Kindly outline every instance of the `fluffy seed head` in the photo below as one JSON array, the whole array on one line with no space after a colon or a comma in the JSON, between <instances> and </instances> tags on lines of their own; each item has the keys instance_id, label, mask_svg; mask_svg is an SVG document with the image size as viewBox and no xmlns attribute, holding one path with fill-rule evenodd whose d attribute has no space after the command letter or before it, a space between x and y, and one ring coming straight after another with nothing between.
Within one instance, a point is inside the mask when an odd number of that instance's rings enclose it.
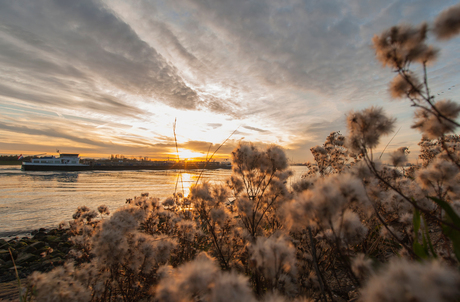
<instances>
[{"instance_id":1,"label":"fluffy seed head","mask_svg":"<svg viewBox=\"0 0 460 302\"><path fill-rule=\"evenodd\" d=\"M382 108L376 107L372 107L356 112L350 112L347 117L347 126L349 134L346 141L348 146L352 152L359 152L364 148L374 148L378 145L381 135L386 135L392 132L394 128L395 119L389 118L385 115Z\"/></svg>"},{"instance_id":2,"label":"fluffy seed head","mask_svg":"<svg viewBox=\"0 0 460 302\"><path fill-rule=\"evenodd\" d=\"M434 28L433 30L439 40L447 40L460 33L460 5L456 5L451 7L445 10L439 14L434 23Z\"/></svg>"},{"instance_id":3,"label":"fluffy seed head","mask_svg":"<svg viewBox=\"0 0 460 302\"><path fill-rule=\"evenodd\" d=\"M412 128L419 129L426 138L431 139L437 139L443 135L454 131L457 126L453 123L446 119L455 120L460 112L460 105L449 100L442 100L435 103L434 105L437 109L444 117L439 116L433 113L422 109L418 109L415 113L415 122L412 126Z\"/></svg>"},{"instance_id":4,"label":"fluffy seed head","mask_svg":"<svg viewBox=\"0 0 460 302\"><path fill-rule=\"evenodd\" d=\"M460 297L460 274L456 270L445 267L438 261L428 262L421 262L410 261L403 259L393 259L384 270L373 276L370 279L361 291L361 295L362 301L385 302L404 302L408 301L429 302L435 301L440 302L457 301Z\"/></svg>"}]
</instances>

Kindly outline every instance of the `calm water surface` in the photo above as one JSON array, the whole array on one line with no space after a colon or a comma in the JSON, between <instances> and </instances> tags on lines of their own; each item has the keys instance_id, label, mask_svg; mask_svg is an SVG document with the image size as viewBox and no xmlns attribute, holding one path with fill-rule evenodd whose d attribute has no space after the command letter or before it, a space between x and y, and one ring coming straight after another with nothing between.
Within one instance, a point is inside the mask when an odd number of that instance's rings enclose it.
<instances>
[{"instance_id":1,"label":"calm water surface","mask_svg":"<svg viewBox=\"0 0 460 302\"><path fill-rule=\"evenodd\" d=\"M62 221L69 221L78 206L85 205L93 209L103 204L107 205L112 212L125 204L126 199L148 192L151 196L163 199L171 195L175 190L177 182L177 191L188 195L190 186L195 183L201 171L124 171L94 171L72 172L27 172L21 171L20 166L0 166L0 237L24 235L38 228L50 228L55 227ZM205 180L215 183L224 183L231 174L231 170L204 170L200 180ZM291 168L294 173L291 182L299 179L301 174L307 171L305 167L296 166Z\"/></svg>"}]
</instances>

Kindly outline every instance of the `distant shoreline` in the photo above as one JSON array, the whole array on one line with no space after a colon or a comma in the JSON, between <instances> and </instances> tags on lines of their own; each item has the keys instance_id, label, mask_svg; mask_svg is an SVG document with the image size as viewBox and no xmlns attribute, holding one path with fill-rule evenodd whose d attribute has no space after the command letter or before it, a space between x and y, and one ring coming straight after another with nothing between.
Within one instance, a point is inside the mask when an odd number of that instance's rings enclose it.
<instances>
[{"instance_id":1,"label":"distant shoreline","mask_svg":"<svg viewBox=\"0 0 460 302\"><path fill-rule=\"evenodd\" d=\"M16 165L21 166L22 164L22 162L10 161L0 161L0 166L4 165L7 166ZM306 166L306 164L302 163L297 163L293 164L290 164L290 166Z\"/></svg>"}]
</instances>

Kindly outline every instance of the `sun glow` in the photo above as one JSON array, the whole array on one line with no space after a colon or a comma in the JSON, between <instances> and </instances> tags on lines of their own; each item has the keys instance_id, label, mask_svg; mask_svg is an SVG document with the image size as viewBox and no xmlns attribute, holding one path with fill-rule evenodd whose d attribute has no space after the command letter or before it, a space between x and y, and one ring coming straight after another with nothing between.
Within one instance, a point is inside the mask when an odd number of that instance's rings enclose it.
<instances>
[{"instance_id":1,"label":"sun glow","mask_svg":"<svg viewBox=\"0 0 460 302\"><path fill-rule=\"evenodd\" d=\"M196 181L197 176L190 173L182 172L177 176L178 178L178 191L176 192L182 192L184 196L188 196L190 193L190 189L191 185L195 183Z\"/></svg>"},{"instance_id":2,"label":"sun glow","mask_svg":"<svg viewBox=\"0 0 460 302\"><path fill-rule=\"evenodd\" d=\"M179 156L180 160L189 160L197 158L205 158L206 156L206 155L200 152L193 151L188 149L179 148L178 151ZM174 155L177 156L177 153Z\"/></svg>"}]
</instances>

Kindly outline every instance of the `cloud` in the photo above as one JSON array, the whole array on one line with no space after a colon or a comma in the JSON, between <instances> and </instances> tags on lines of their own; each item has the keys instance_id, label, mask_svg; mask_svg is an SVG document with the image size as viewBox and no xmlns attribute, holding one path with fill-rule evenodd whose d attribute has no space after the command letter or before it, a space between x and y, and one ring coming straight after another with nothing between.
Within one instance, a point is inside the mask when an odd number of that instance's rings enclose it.
<instances>
[{"instance_id":1,"label":"cloud","mask_svg":"<svg viewBox=\"0 0 460 302\"><path fill-rule=\"evenodd\" d=\"M211 149L215 149L218 147L213 144L214 143L203 141L189 141L185 143L178 145L182 148L185 148L191 150L199 152L206 154L209 149L211 153L215 151Z\"/></svg>"},{"instance_id":2,"label":"cloud","mask_svg":"<svg viewBox=\"0 0 460 302\"><path fill-rule=\"evenodd\" d=\"M306 136L311 138L313 140L317 141L319 140L323 142L330 133L337 131L342 131L342 134L345 134L343 130L345 130L345 114L339 118L332 121L323 120L323 121L313 123L309 124L304 132Z\"/></svg>"},{"instance_id":3,"label":"cloud","mask_svg":"<svg viewBox=\"0 0 460 302\"><path fill-rule=\"evenodd\" d=\"M375 86L373 76L378 75L381 79L380 92L391 77L391 72L380 68L374 59L374 52L370 46L370 42L373 35L401 21L418 23L429 18L437 4L424 1L409 4L405 1L393 1L389 4L377 0L371 1L358 0L341 2L333 0L321 1L305 1L291 0L280 2L275 0L253 2L216 0L180 0L191 19L200 19L201 28L214 33L216 37L214 43L222 47L213 52L205 52L210 64L216 65L216 69L224 68L230 73L242 73L253 76L251 83L258 79L259 85L269 89L271 94L290 89L291 94L284 92L285 102L289 103L299 91L319 91L326 97L339 98L343 101L362 101L366 98L375 100L374 91L368 89L369 85ZM208 35L202 34L198 25L193 31L195 40L208 39ZM229 64L220 61L219 49L227 55ZM230 43L237 51L229 53L224 47ZM195 57L200 58L200 53L194 53ZM312 104L307 100L303 100L306 105ZM182 41L187 41L187 37L182 37Z\"/></svg>"},{"instance_id":4,"label":"cloud","mask_svg":"<svg viewBox=\"0 0 460 302\"><path fill-rule=\"evenodd\" d=\"M57 1L38 1L33 3L25 1L3 3L0 8L3 26L0 28L10 39L2 44L2 65L12 65L21 73L32 71L42 80L50 72L56 76L71 77L79 81L92 81L94 86L98 86L105 81L121 90L151 97L176 108L196 109L200 102L195 91L186 85L178 74L176 68L164 59L156 50L140 39L130 26L112 14L108 8L98 3L91 1L67 2Z\"/></svg>"},{"instance_id":5,"label":"cloud","mask_svg":"<svg viewBox=\"0 0 460 302\"><path fill-rule=\"evenodd\" d=\"M207 125L213 129L216 129L222 127L222 124L220 123L208 123Z\"/></svg>"},{"instance_id":6,"label":"cloud","mask_svg":"<svg viewBox=\"0 0 460 302\"><path fill-rule=\"evenodd\" d=\"M261 129L255 127L247 126L243 126L243 128L254 131L262 133L270 133L270 131Z\"/></svg>"},{"instance_id":7,"label":"cloud","mask_svg":"<svg viewBox=\"0 0 460 302\"><path fill-rule=\"evenodd\" d=\"M117 139L120 142L127 142L134 147L149 147L158 148L163 150L167 150L169 148L174 148L175 146L176 145L172 142L168 143L154 143L150 142L143 137L139 136L132 136L128 137L118 136Z\"/></svg>"},{"instance_id":8,"label":"cloud","mask_svg":"<svg viewBox=\"0 0 460 302\"><path fill-rule=\"evenodd\" d=\"M114 96L97 92L89 93L84 92L76 93L71 96L54 92L46 88L41 89L27 84L25 85L19 85L10 81L6 81L0 84L0 96L12 98L41 106L45 106L50 109L54 107L60 109L64 108L73 110L86 109L97 112L109 113L116 115L130 116L135 117L143 112L139 109L123 102L115 97Z\"/></svg>"},{"instance_id":9,"label":"cloud","mask_svg":"<svg viewBox=\"0 0 460 302\"><path fill-rule=\"evenodd\" d=\"M34 129L24 126L19 126L11 125L4 123L0 122L0 129L3 130L16 133L32 135L37 136L41 136L57 138L61 138L75 142L90 145L94 147L102 147L107 145L100 141L90 140L92 139L83 138L73 135L65 131L52 128L38 129Z\"/></svg>"},{"instance_id":10,"label":"cloud","mask_svg":"<svg viewBox=\"0 0 460 302\"><path fill-rule=\"evenodd\" d=\"M330 131L345 130L344 115L353 108L362 108L388 101L387 84L394 74L375 61L371 41L372 36L393 25L403 22L417 24L425 20L433 20L438 13L455 2L451 0L441 4L429 0L406 1L352 0L348 1L326 0L247 1L205 0L178 0L162 2L146 0L88 0L76 1L34 0L0 1L0 104L29 109L11 110L0 116L0 121L10 132L37 135L42 131L70 141L90 138L87 144L106 152L109 147L125 150L168 150L171 140L171 122L176 117L196 131L183 131L181 140L185 149L204 150L221 142L222 135L242 125L236 133L248 140L281 143L301 158L307 155L309 147L322 143ZM444 86L457 84L458 41L445 46L437 66L428 70L434 75L432 91L442 91ZM411 107L391 106L402 125L410 125ZM71 121L68 125L57 119L47 119L51 115L57 115ZM78 133L66 132L65 127L78 129Z\"/></svg>"},{"instance_id":11,"label":"cloud","mask_svg":"<svg viewBox=\"0 0 460 302\"><path fill-rule=\"evenodd\" d=\"M217 31L223 32L230 41L238 46L240 63L251 65L250 71L263 78L266 85L288 85L298 88L316 89L321 88L332 93L339 82L348 76L342 72L331 72L343 66L336 64L329 64L333 60L346 61L355 58L358 63L364 62L356 51L363 44L361 40L357 46L349 43L355 41L356 33L359 32L359 25L356 21L356 16L343 14L348 8L347 4L340 4L335 1L308 1L304 2L296 1L285 1L282 6L276 1L251 2L241 1L192 1L187 1L196 7L196 12L202 20ZM346 52L337 46L347 44ZM367 58L373 56L370 51ZM353 67L349 63L347 67Z\"/></svg>"}]
</instances>

